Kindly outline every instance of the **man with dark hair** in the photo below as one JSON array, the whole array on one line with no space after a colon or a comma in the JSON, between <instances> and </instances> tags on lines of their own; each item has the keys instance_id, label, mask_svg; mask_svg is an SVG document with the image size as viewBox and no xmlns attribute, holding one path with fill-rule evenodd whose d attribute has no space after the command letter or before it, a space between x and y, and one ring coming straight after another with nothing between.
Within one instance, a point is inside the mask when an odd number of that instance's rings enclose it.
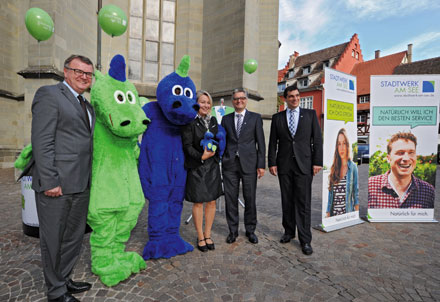
<instances>
[{"instance_id":1,"label":"man with dark hair","mask_svg":"<svg viewBox=\"0 0 440 302\"><path fill-rule=\"evenodd\" d=\"M370 177L368 183L368 208L434 208L435 191L432 185L414 176L413 173L417 163L417 155L416 153L417 139L411 132L399 132L391 136L387 146L387 160L390 165L390 170L383 174Z\"/></svg>"},{"instance_id":2,"label":"man with dark hair","mask_svg":"<svg viewBox=\"0 0 440 302\"><path fill-rule=\"evenodd\" d=\"M263 123L260 114L249 111L246 108L248 97L247 90L240 88L234 90L232 94L232 100L235 111L235 113L224 116L221 123L227 132L226 147L222 161L223 165L224 185L225 193L226 217L230 232L225 242L230 244L235 242L238 235L239 214L238 207L239 184L242 180L243 195L245 203L244 221L246 233L249 241L254 244L258 243L258 239L255 232L257 222L256 203L256 193L257 177L260 178L264 175L265 169L265 142L263 128Z\"/></svg>"},{"instance_id":3,"label":"man with dark hair","mask_svg":"<svg viewBox=\"0 0 440 302\"><path fill-rule=\"evenodd\" d=\"M282 207L282 224L284 228L284 233L280 240L281 243L287 243L294 238L297 229L300 243L304 254L309 255L313 253L311 245L311 188L313 176L321 170L323 164L322 137L315 110L300 108L300 95L296 83L284 89L284 96L288 106L287 110L273 114L270 134L268 158L269 170L271 174L278 177L281 191Z\"/></svg>"},{"instance_id":4,"label":"man with dark hair","mask_svg":"<svg viewBox=\"0 0 440 302\"><path fill-rule=\"evenodd\" d=\"M92 62L88 58L77 55L71 55L64 63L64 82L56 85L42 87L37 90L32 105L32 130L31 139L35 164L32 172L33 178L32 187L35 191L37 210L39 220L40 242L43 270L47 288L48 301L79 301L72 294L88 290L92 286L88 283L72 281L69 277L79 256L86 223L89 201L89 192L92 158L92 137L95 119L94 110L82 95L91 85L94 68Z\"/></svg>"}]
</instances>

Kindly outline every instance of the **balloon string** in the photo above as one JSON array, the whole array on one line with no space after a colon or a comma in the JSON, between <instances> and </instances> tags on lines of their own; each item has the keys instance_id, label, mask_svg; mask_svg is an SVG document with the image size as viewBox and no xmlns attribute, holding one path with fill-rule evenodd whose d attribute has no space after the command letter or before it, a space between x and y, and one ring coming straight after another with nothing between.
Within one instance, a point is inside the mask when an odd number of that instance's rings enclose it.
<instances>
[{"instance_id":1,"label":"balloon string","mask_svg":"<svg viewBox=\"0 0 440 302\"><path fill-rule=\"evenodd\" d=\"M112 44L113 36L111 36L109 49L108 53L107 66L109 66L110 62L110 53L112 49Z\"/></svg>"},{"instance_id":2,"label":"balloon string","mask_svg":"<svg viewBox=\"0 0 440 302\"><path fill-rule=\"evenodd\" d=\"M41 72L40 68L41 70L40 59L40 41L38 41L38 77L40 80L40 70Z\"/></svg>"}]
</instances>

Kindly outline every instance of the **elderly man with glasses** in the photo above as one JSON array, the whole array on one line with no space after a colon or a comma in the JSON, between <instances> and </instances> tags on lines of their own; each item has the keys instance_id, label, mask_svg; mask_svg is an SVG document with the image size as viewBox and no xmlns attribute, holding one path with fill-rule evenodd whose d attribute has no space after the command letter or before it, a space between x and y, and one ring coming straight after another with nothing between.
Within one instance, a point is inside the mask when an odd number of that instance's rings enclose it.
<instances>
[{"instance_id":1,"label":"elderly man with glasses","mask_svg":"<svg viewBox=\"0 0 440 302\"><path fill-rule=\"evenodd\" d=\"M86 223L89 202L93 133L95 118L94 110L82 94L91 86L94 68L90 59L79 55L72 55L64 62L64 81L56 85L40 87L36 93L32 105L32 130L31 139L33 150L34 165L32 172L33 180L32 187L35 191L40 231L40 242L43 270L47 288L48 301L80 301L71 295L90 289L90 283L72 281L69 276L79 256Z\"/></svg>"}]
</instances>

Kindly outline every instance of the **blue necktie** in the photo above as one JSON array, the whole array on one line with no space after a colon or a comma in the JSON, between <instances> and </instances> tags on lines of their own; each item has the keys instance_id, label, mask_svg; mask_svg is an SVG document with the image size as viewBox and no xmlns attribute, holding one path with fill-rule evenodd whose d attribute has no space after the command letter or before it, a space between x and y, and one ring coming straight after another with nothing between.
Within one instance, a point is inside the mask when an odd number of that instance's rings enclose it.
<instances>
[{"instance_id":1,"label":"blue necktie","mask_svg":"<svg viewBox=\"0 0 440 302\"><path fill-rule=\"evenodd\" d=\"M293 138L295 135L295 126L294 122L295 122L294 114L294 110L290 110L289 121L289 130Z\"/></svg>"}]
</instances>

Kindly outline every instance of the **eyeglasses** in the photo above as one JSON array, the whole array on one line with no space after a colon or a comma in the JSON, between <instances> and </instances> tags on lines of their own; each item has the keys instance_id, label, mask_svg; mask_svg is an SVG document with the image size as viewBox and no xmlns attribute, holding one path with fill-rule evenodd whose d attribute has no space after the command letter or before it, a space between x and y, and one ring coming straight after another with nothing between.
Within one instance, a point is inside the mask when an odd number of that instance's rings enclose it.
<instances>
[{"instance_id":1,"label":"eyeglasses","mask_svg":"<svg viewBox=\"0 0 440 302\"><path fill-rule=\"evenodd\" d=\"M66 69L71 70L73 71L76 76L78 76L83 77L81 76L86 75L87 78L91 79L93 76L93 72L86 72L82 70L78 69L72 68L65 66Z\"/></svg>"},{"instance_id":2,"label":"eyeglasses","mask_svg":"<svg viewBox=\"0 0 440 302\"><path fill-rule=\"evenodd\" d=\"M244 97L234 97L233 100L236 101L240 100L243 101L247 99L247 98L243 96Z\"/></svg>"}]
</instances>

